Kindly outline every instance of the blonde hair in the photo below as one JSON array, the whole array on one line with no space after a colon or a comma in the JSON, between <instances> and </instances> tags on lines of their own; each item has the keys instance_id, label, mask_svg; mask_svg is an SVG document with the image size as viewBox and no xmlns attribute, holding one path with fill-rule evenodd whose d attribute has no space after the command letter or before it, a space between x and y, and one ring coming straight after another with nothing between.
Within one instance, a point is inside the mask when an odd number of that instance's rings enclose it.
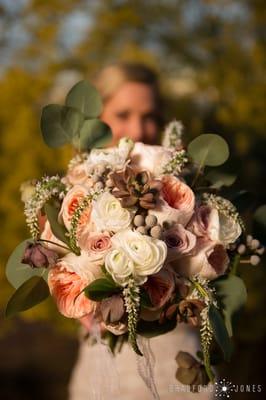
<instances>
[{"instance_id":1,"label":"blonde hair","mask_svg":"<svg viewBox=\"0 0 266 400\"><path fill-rule=\"evenodd\" d=\"M161 111L162 113L162 99L160 91L158 77L155 71L148 67L143 64L137 63L131 63L121 62L114 64L110 65L102 69L96 76L94 80L94 85L99 91L102 97L104 103L106 103L119 89L124 83L129 82L134 82L146 84L152 88L154 94L156 105L156 110L158 114L158 125L162 125L163 121Z\"/></svg>"}]
</instances>

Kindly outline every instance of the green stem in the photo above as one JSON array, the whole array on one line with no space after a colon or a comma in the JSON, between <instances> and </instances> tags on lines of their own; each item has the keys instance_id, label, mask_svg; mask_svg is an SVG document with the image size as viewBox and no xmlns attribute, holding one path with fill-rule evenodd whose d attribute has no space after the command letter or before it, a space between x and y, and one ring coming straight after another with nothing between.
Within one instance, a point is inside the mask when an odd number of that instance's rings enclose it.
<instances>
[{"instance_id":1,"label":"green stem","mask_svg":"<svg viewBox=\"0 0 266 400\"><path fill-rule=\"evenodd\" d=\"M71 252L71 249L65 246L61 245L49 240L39 239L37 240L40 241L50 243L54 245L65 249Z\"/></svg>"},{"instance_id":2,"label":"green stem","mask_svg":"<svg viewBox=\"0 0 266 400\"><path fill-rule=\"evenodd\" d=\"M212 371L210 363L210 356L208 351L207 354L204 350L203 354L204 358L204 363L205 369L209 379L212 384L214 381L215 376Z\"/></svg>"},{"instance_id":3,"label":"green stem","mask_svg":"<svg viewBox=\"0 0 266 400\"><path fill-rule=\"evenodd\" d=\"M235 275L237 274L237 270L240 260L241 256L238 254L237 253L234 257L231 270L230 271L229 275Z\"/></svg>"}]
</instances>

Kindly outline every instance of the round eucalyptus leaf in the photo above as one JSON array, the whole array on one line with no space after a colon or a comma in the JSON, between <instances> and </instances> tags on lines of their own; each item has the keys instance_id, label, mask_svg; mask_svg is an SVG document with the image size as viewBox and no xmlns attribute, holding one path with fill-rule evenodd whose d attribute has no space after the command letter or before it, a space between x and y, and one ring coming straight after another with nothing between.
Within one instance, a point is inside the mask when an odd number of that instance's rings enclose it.
<instances>
[{"instance_id":1,"label":"round eucalyptus leaf","mask_svg":"<svg viewBox=\"0 0 266 400\"><path fill-rule=\"evenodd\" d=\"M81 129L79 136L74 137L73 143L74 147L81 151L85 151L92 148L97 147L103 147L110 141L112 137L112 133L110 127L106 124L98 119L88 119L90 120L85 120Z\"/></svg>"},{"instance_id":2,"label":"round eucalyptus leaf","mask_svg":"<svg viewBox=\"0 0 266 400\"><path fill-rule=\"evenodd\" d=\"M265 246L266 236L266 205L262 205L255 211L254 218L254 230L256 234L256 238L257 236L263 243Z\"/></svg>"},{"instance_id":3,"label":"round eucalyptus leaf","mask_svg":"<svg viewBox=\"0 0 266 400\"><path fill-rule=\"evenodd\" d=\"M101 113L102 109L102 103L100 95L96 89L88 82L83 80L79 82L74 86L71 89L67 95L66 100L66 105L77 109L81 112L88 118L94 118L98 117Z\"/></svg>"},{"instance_id":4,"label":"round eucalyptus leaf","mask_svg":"<svg viewBox=\"0 0 266 400\"><path fill-rule=\"evenodd\" d=\"M247 298L247 291L244 283L242 279L237 276L233 275L222 276L215 280L210 284L215 288L216 292L216 296L221 304L224 317L225 323L229 336L233 336L232 324L232 320L237 312L243 307L246 302Z\"/></svg>"},{"instance_id":5,"label":"round eucalyptus leaf","mask_svg":"<svg viewBox=\"0 0 266 400\"><path fill-rule=\"evenodd\" d=\"M16 313L27 310L38 304L44 300L50 295L49 288L47 284L41 277L33 276L19 287L12 296L8 302L5 313L6 317L13 317Z\"/></svg>"},{"instance_id":6,"label":"round eucalyptus leaf","mask_svg":"<svg viewBox=\"0 0 266 400\"><path fill-rule=\"evenodd\" d=\"M12 253L9 258L7 262L6 269L6 275L7 279L12 286L16 289L29 279L34 276L41 276L46 279L48 274L47 270L43 268L33 268L30 266L21 262L23 257L26 246L29 242L32 243L32 239L28 239L19 244Z\"/></svg>"},{"instance_id":7,"label":"round eucalyptus leaf","mask_svg":"<svg viewBox=\"0 0 266 400\"><path fill-rule=\"evenodd\" d=\"M44 141L50 147L54 148L59 147L67 143L70 143L73 137L78 134L81 127L84 121L84 115L76 109L69 107L54 104L50 104L43 108L41 117L41 121L40 125Z\"/></svg>"},{"instance_id":8,"label":"round eucalyptus leaf","mask_svg":"<svg viewBox=\"0 0 266 400\"><path fill-rule=\"evenodd\" d=\"M203 134L194 139L188 146L188 153L193 160L201 166L217 166L222 164L228 159L229 155L229 149L227 144L225 140L221 136L214 134Z\"/></svg>"},{"instance_id":9,"label":"round eucalyptus leaf","mask_svg":"<svg viewBox=\"0 0 266 400\"><path fill-rule=\"evenodd\" d=\"M233 185L236 180L237 176L233 174L225 173L215 170L211 170L205 177L210 183L211 181L211 188L220 189L220 188L225 186L228 187L232 185Z\"/></svg>"}]
</instances>

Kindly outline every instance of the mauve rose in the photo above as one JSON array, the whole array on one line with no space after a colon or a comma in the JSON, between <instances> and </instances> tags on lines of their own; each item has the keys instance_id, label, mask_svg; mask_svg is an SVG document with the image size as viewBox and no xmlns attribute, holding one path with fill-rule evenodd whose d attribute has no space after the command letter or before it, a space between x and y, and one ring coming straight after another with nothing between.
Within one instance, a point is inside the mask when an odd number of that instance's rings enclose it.
<instances>
[{"instance_id":1,"label":"mauve rose","mask_svg":"<svg viewBox=\"0 0 266 400\"><path fill-rule=\"evenodd\" d=\"M170 261L180 257L181 256L190 253L196 244L196 236L192 233L186 229L181 224L177 224L170 229L164 232L164 240L168 248L168 253L167 260Z\"/></svg>"},{"instance_id":2,"label":"mauve rose","mask_svg":"<svg viewBox=\"0 0 266 400\"><path fill-rule=\"evenodd\" d=\"M203 239L198 239L197 244L195 248L194 255L189 256L185 256L175 261L174 265L177 272L184 276L188 277L192 277L196 275L199 275L204 278L211 280L216 278L219 276L224 274L228 266L229 262L229 258L225 249L223 245L214 242L208 241L207 242Z\"/></svg>"},{"instance_id":3,"label":"mauve rose","mask_svg":"<svg viewBox=\"0 0 266 400\"><path fill-rule=\"evenodd\" d=\"M204 237L207 239L214 241L218 241L219 237L219 216L217 210L206 205L202 205L196 209L195 213L189 223L188 227L196 236L200 237Z\"/></svg>"},{"instance_id":4,"label":"mauve rose","mask_svg":"<svg viewBox=\"0 0 266 400\"><path fill-rule=\"evenodd\" d=\"M162 174L164 165L171 160L173 152L171 150L161 146L150 145L146 145L140 142L136 142L134 147L130 154L131 162L131 166L135 169L143 170L148 171L154 176L158 176Z\"/></svg>"},{"instance_id":5,"label":"mauve rose","mask_svg":"<svg viewBox=\"0 0 266 400\"><path fill-rule=\"evenodd\" d=\"M39 243L28 243L25 249L23 257L21 262L29 265L33 268L46 268L50 266L55 264L58 258L58 254L51 250L44 247Z\"/></svg>"},{"instance_id":6,"label":"mauve rose","mask_svg":"<svg viewBox=\"0 0 266 400\"><path fill-rule=\"evenodd\" d=\"M73 318L77 319L82 317L95 311L97 303L88 299L83 292L83 290L90 282L86 279L81 278L77 273L68 271L63 265L59 264L53 268L49 272L48 279L48 283L50 290L51 294L55 300L60 313L69 318Z\"/></svg>"}]
</instances>

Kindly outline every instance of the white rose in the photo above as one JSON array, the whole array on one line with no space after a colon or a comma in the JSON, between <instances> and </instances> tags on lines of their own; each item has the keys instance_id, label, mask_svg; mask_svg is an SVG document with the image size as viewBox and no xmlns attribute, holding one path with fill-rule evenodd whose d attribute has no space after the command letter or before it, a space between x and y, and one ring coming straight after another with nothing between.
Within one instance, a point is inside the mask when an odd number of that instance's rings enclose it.
<instances>
[{"instance_id":1,"label":"white rose","mask_svg":"<svg viewBox=\"0 0 266 400\"><path fill-rule=\"evenodd\" d=\"M133 265L133 273L136 283L141 284L147 280L147 276L157 273L162 267L167 255L167 246L163 241L152 238L146 235L143 235L138 232L127 229L116 234L111 238L114 247L125 253Z\"/></svg>"},{"instance_id":2,"label":"white rose","mask_svg":"<svg viewBox=\"0 0 266 400\"><path fill-rule=\"evenodd\" d=\"M110 273L115 281L122 286L126 285L130 276L133 274L133 264L128 257L125 252L121 249L114 249L107 253L107 254L105 258L105 266L106 270Z\"/></svg>"},{"instance_id":3,"label":"white rose","mask_svg":"<svg viewBox=\"0 0 266 400\"><path fill-rule=\"evenodd\" d=\"M117 232L120 230L128 228L130 226L132 218L131 212L121 206L121 204L119 200L108 192L104 192L98 196L96 200L93 201L93 205L92 218L98 230L106 230L112 232Z\"/></svg>"},{"instance_id":4,"label":"white rose","mask_svg":"<svg viewBox=\"0 0 266 400\"><path fill-rule=\"evenodd\" d=\"M136 142L130 155L132 167L148 171L155 176L160 176L163 172L163 168L171 159L173 155L172 150L162 147L163 146L146 145L140 142Z\"/></svg>"},{"instance_id":5,"label":"white rose","mask_svg":"<svg viewBox=\"0 0 266 400\"><path fill-rule=\"evenodd\" d=\"M221 213L219 213L219 221L220 225L219 234L219 240L225 245L227 245L231 243L234 243L241 234L242 230L238 221L232 218Z\"/></svg>"}]
</instances>

